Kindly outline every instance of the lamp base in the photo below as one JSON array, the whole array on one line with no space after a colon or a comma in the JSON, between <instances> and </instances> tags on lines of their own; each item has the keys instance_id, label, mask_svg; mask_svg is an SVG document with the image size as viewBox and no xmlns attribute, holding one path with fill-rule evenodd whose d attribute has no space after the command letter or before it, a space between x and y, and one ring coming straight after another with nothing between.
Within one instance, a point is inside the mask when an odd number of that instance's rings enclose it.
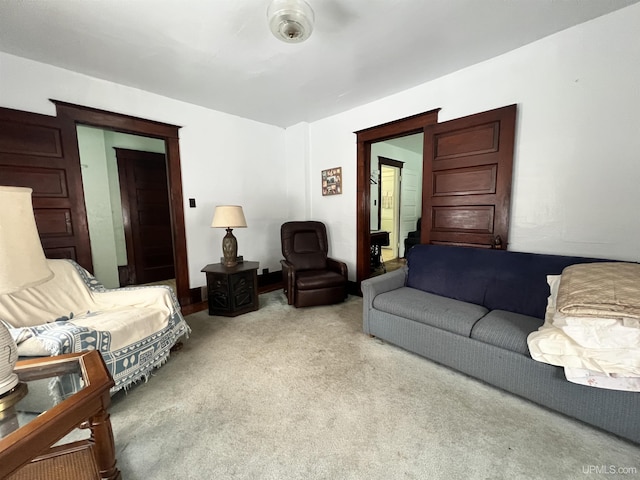
<instances>
[{"instance_id":1,"label":"lamp base","mask_svg":"<svg viewBox=\"0 0 640 480\"><path fill-rule=\"evenodd\" d=\"M235 266L235 264L242 263L243 263L243 256L236 256L235 261L236 263L232 266ZM225 257L220 257L220 263L226 266L225 264L226 260Z\"/></svg>"},{"instance_id":2,"label":"lamp base","mask_svg":"<svg viewBox=\"0 0 640 480\"><path fill-rule=\"evenodd\" d=\"M223 259L222 263L226 267L233 267L237 265L237 242L236 238L232 235L232 228L227 228L226 231L227 232L222 241Z\"/></svg>"},{"instance_id":3,"label":"lamp base","mask_svg":"<svg viewBox=\"0 0 640 480\"><path fill-rule=\"evenodd\" d=\"M27 383L19 382L15 387L7 392L2 396L0 396L0 438L5 437L16 430L20 427L16 411L14 407L19 401L27 395L28 391Z\"/></svg>"},{"instance_id":4,"label":"lamp base","mask_svg":"<svg viewBox=\"0 0 640 480\"><path fill-rule=\"evenodd\" d=\"M5 378L0 380L0 397L14 388L18 383L18 377L15 373L11 373Z\"/></svg>"}]
</instances>

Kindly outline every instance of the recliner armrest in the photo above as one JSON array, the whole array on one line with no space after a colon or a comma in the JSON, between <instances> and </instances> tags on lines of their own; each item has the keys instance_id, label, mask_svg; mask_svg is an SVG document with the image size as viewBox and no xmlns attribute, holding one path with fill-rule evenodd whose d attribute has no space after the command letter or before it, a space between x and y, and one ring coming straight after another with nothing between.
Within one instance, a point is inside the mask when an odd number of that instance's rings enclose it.
<instances>
[{"instance_id":1,"label":"recliner armrest","mask_svg":"<svg viewBox=\"0 0 640 480\"><path fill-rule=\"evenodd\" d=\"M284 287L284 291L287 297L288 303L289 305L293 304L294 300L295 271L295 266L283 258L280 262L282 266L282 270Z\"/></svg>"},{"instance_id":2,"label":"recliner armrest","mask_svg":"<svg viewBox=\"0 0 640 480\"><path fill-rule=\"evenodd\" d=\"M339 273L347 279L348 277L348 271L346 263L338 260L327 257L327 268L338 273Z\"/></svg>"}]
</instances>

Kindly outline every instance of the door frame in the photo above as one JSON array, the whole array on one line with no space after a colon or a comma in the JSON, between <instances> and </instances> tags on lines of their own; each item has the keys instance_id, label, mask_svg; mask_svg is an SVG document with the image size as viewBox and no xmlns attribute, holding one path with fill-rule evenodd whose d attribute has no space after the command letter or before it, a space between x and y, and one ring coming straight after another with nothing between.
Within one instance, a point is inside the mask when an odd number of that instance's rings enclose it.
<instances>
[{"instance_id":1,"label":"door frame","mask_svg":"<svg viewBox=\"0 0 640 480\"><path fill-rule=\"evenodd\" d=\"M438 115L440 108L432 110L376 126L354 132L357 137L357 206L357 223L356 228L357 232L356 280L359 288L360 282L371 275L370 257L371 244L370 239L370 197L371 145L377 142L419 133L423 133L426 127L438 123Z\"/></svg>"},{"instance_id":2,"label":"door frame","mask_svg":"<svg viewBox=\"0 0 640 480\"><path fill-rule=\"evenodd\" d=\"M394 212L395 222L394 229L396 234L395 248L392 243L392 250L394 248L399 257L400 227L400 213L402 206L401 201L401 181L404 162L392 159L382 156L378 156L379 170L380 168L379 197L378 222L381 230L381 222L382 200L381 196L382 184L382 167L384 166L397 169L398 178L396 180L398 189L394 185L394 197L398 196L400 198L394 199L394 203L397 199L397 208L393 207L396 211ZM393 237L393 232L389 232L391 237Z\"/></svg>"},{"instance_id":3,"label":"door frame","mask_svg":"<svg viewBox=\"0 0 640 480\"><path fill-rule=\"evenodd\" d=\"M56 106L57 116L61 121L73 124L73 128L79 124L92 126L108 130L160 139L164 141L167 172L169 187L169 197L173 242L174 263L176 276L176 294L181 305L188 305L192 303L189 287L189 281L184 213L178 131L181 127L164 123L60 101L51 99ZM74 151L68 153L70 159L80 165L80 159L76 135Z\"/></svg>"}]
</instances>

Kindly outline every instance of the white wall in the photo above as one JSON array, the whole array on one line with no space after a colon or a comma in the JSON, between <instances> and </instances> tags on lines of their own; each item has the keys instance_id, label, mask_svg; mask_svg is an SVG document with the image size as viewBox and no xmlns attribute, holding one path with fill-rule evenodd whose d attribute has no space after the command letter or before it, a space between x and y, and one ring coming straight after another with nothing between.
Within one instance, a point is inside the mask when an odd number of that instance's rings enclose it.
<instances>
[{"instance_id":1,"label":"white wall","mask_svg":"<svg viewBox=\"0 0 640 480\"><path fill-rule=\"evenodd\" d=\"M640 104L640 43L636 34L640 19L639 3L485 62L403 92L311 124L300 124L285 130L9 55L0 52L0 106L53 115L55 110L50 98L183 126L180 141L187 244L191 288L205 284L202 266L219 260L223 230L209 228L215 204L236 203L243 205L249 228L234 230L241 256L261 262L260 268L280 269L279 227L283 221L306 217L328 223L331 255L347 261L351 279L355 279L356 243L356 143L354 131L440 107L440 121L451 119L514 103L518 104L513 198L510 233L512 250L573 254L640 260L639 178L640 122L637 111ZM320 171L339 166L343 169L344 194L322 197ZM198 208L188 209L188 198L196 198Z\"/></svg>"},{"instance_id":2,"label":"white wall","mask_svg":"<svg viewBox=\"0 0 640 480\"><path fill-rule=\"evenodd\" d=\"M309 172L309 123L303 122L286 129L285 137L286 145L287 170L284 188L287 196L287 217L291 220L304 220L309 218L310 214L310 205L309 201L310 197L307 193L309 189L311 180Z\"/></svg>"},{"instance_id":3,"label":"white wall","mask_svg":"<svg viewBox=\"0 0 640 480\"><path fill-rule=\"evenodd\" d=\"M0 106L55 116L55 109L49 98L182 126L179 132L190 287L197 287L206 284L201 268L210 263L218 262L222 255L221 246L224 230L210 227L215 204L242 204L249 228L233 230L239 244L239 253L249 260L259 260L261 269L280 270L279 226L288 219L290 204L305 204L305 198L296 198L298 191L291 191L292 199L283 193L286 189L282 182L304 184L305 178L296 178L298 171L288 172L286 160L285 134L283 129L181 102L140 90L112 83L0 52ZM198 206L194 209L188 207L188 198L195 198Z\"/></svg>"},{"instance_id":4,"label":"white wall","mask_svg":"<svg viewBox=\"0 0 640 480\"><path fill-rule=\"evenodd\" d=\"M580 255L640 261L640 162L638 156L640 148L640 42L637 35L640 22L640 3L564 31L519 49L420 86L314 123L310 125L310 176L328 167L343 166L344 195L323 198L316 183L311 185L311 216L329 224L334 237L330 247L334 256L347 260L351 278L355 278L356 240L356 152L355 131L440 107L439 121L444 121L515 103L518 109L509 250Z\"/></svg>"}]
</instances>

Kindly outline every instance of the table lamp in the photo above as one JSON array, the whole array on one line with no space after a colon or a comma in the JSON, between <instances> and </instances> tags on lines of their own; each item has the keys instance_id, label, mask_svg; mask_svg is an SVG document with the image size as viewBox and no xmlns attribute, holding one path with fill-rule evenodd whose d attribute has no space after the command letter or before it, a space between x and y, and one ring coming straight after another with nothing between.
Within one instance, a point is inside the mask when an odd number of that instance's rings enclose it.
<instances>
[{"instance_id":1,"label":"table lamp","mask_svg":"<svg viewBox=\"0 0 640 480\"><path fill-rule=\"evenodd\" d=\"M19 187L0 186L0 295L13 293L42 283L53 277L53 273L49 268L42 247L38 233L32 206L31 188ZM12 391L18 384L18 376L13 372L18 357L16 344L5 324L0 320L0 397Z\"/></svg>"},{"instance_id":2,"label":"table lamp","mask_svg":"<svg viewBox=\"0 0 640 480\"><path fill-rule=\"evenodd\" d=\"M221 206L216 206L211 226L215 228L225 228L227 233L223 238L222 243L223 255L222 262L225 267L232 267L236 266L238 262L237 253L237 241L232 232L232 228L246 228L247 226L243 211L241 206L233 205L223 205Z\"/></svg>"}]
</instances>

